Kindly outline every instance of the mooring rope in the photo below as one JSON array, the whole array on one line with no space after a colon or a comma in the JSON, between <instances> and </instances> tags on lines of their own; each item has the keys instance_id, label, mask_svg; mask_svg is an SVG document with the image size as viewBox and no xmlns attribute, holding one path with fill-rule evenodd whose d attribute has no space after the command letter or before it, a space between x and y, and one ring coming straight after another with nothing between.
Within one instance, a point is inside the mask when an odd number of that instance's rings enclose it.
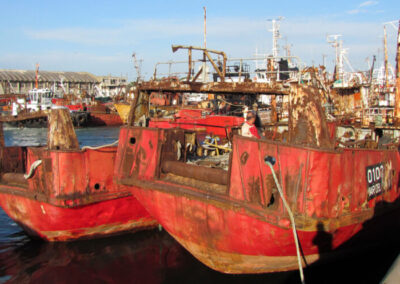
<instances>
[{"instance_id":1,"label":"mooring rope","mask_svg":"<svg viewBox=\"0 0 400 284\"><path fill-rule=\"evenodd\" d=\"M95 147L91 146L85 146L80 149L84 150L88 149L93 150L97 150L103 148L110 147L114 146L118 144L119 140L116 140L116 141L110 144L103 145Z\"/></svg>"},{"instance_id":2,"label":"mooring rope","mask_svg":"<svg viewBox=\"0 0 400 284\"><path fill-rule=\"evenodd\" d=\"M24 174L24 178L27 179L31 178L32 177L34 172L39 165L41 165L42 161L43 160L36 160L36 161L32 163L28 174Z\"/></svg>"},{"instance_id":3,"label":"mooring rope","mask_svg":"<svg viewBox=\"0 0 400 284\"><path fill-rule=\"evenodd\" d=\"M292 226L293 234L295 241L297 256L300 275L301 283L305 283L303 270L301 258L300 248L298 239L297 234L294 217L292 212L283 194L283 192L275 173L272 163L268 160L265 160L266 163L270 168L273 175L274 180L285 207L288 212Z\"/></svg>"}]
</instances>

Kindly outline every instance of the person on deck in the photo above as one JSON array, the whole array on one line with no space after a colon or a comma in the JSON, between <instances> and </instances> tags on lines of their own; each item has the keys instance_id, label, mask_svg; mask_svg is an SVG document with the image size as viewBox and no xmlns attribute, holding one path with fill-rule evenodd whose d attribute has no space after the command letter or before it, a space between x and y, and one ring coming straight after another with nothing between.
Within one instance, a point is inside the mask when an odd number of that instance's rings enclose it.
<instances>
[{"instance_id":1,"label":"person on deck","mask_svg":"<svg viewBox=\"0 0 400 284\"><path fill-rule=\"evenodd\" d=\"M257 138L261 138L255 125L256 115L255 111L249 111L247 114L246 120L243 124L241 128L241 135L243 136Z\"/></svg>"}]
</instances>

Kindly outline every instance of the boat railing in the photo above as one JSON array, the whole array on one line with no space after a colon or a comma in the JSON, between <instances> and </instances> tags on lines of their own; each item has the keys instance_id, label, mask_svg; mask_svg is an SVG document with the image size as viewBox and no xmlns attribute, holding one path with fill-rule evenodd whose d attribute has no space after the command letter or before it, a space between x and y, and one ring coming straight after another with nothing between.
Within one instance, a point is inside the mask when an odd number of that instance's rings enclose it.
<instances>
[{"instance_id":1,"label":"boat railing","mask_svg":"<svg viewBox=\"0 0 400 284\"><path fill-rule=\"evenodd\" d=\"M278 60L287 60L296 61L296 65L300 70L303 65L299 57L295 56L279 57L275 58L269 57L237 58L227 58L223 52L210 50L191 46L187 47L183 46L173 46L173 50L174 52L179 49L188 49L189 57L188 61L177 61L157 62L154 69L153 80L158 80L167 77L167 78L176 77L179 79L189 81L205 82L210 81L210 77L218 78L221 82L229 79L233 81L232 76L238 77L237 81L240 82L245 80L251 75L255 75L257 69L261 69L259 63L260 61L273 60L274 62L278 62ZM278 66L275 70L266 72L273 74L277 74L277 78L279 82L279 74L293 74L294 70L279 70L279 64L276 65ZM199 50L203 52L203 59L192 59L192 50ZM211 57L210 53L214 53L219 57L215 59ZM300 75L298 79L301 80L301 72L296 72ZM267 65L263 63L261 66L265 66L267 69ZM184 70L185 64L188 69ZM250 67L251 65L251 69L256 71L251 72ZM251 76L256 80L255 76ZM233 63L228 65L228 62ZM223 58L219 59L221 55ZM249 76L245 76L247 73Z\"/></svg>"},{"instance_id":2,"label":"boat railing","mask_svg":"<svg viewBox=\"0 0 400 284\"><path fill-rule=\"evenodd\" d=\"M290 75L295 73L297 75L296 79L300 81L307 78L299 72L291 70L276 70L270 71L259 68L256 67L256 62L265 59L261 57L256 57L252 58L228 58L226 62L231 62L238 65L238 69L236 72L232 72L233 68L227 68L227 72L226 77L229 78L229 74L234 73L238 78L238 82L244 81L244 75L249 74L251 79L259 80L263 78L256 78L260 72L267 75L286 74ZM187 79L188 71L183 68L188 65L188 61L167 61L165 62L157 62L155 66L152 79L155 80L159 80L163 78L171 78L173 77ZM191 76L195 76L195 70L199 70L205 62L202 60L192 60ZM215 72L209 71L211 70L209 61L207 62L206 75L207 80L210 81ZM299 66L304 66L299 57L289 57L291 58L299 60ZM197 78L198 82L202 80L201 74ZM233 65L228 67L235 66Z\"/></svg>"}]
</instances>

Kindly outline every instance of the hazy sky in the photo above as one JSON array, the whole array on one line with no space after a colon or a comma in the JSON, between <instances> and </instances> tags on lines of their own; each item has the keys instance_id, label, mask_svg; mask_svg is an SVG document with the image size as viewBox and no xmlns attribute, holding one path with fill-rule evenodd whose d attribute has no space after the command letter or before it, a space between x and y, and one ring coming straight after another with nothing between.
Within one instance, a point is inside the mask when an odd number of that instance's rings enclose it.
<instances>
[{"instance_id":1,"label":"hazy sky","mask_svg":"<svg viewBox=\"0 0 400 284\"><path fill-rule=\"evenodd\" d=\"M176 59L187 59L183 51L173 55L171 51L171 44L203 45L203 6L207 6L207 48L225 51L229 57L252 57L257 47L259 52L270 53L272 43L269 18L286 17L281 23L281 46L291 44L292 54L299 56L308 65L322 63L322 54L326 55L326 63L331 64L334 59L334 49L326 41L326 34L341 34L345 47L349 48L347 56L354 68L364 70L368 68L366 59L374 54L378 56L378 64L382 60L383 40L383 23L400 19L400 0L362 1L344 0L326 1L250 1L227 1L223 0L205 1L157 1L153 0L143 1L74 1L33 1L1 0L0 33L1 38L0 51L0 69L26 69L33 70L36 63L40 63L41 70L56 71L85 71L100 75L128 75L130 80L136 77L131 54L136 52L138 59L143 59L142 70L146 77L151 76L155 62ZM390 60L394 65L396 35L397 31L391 26L387 26Z\"/></svg>"}]
</instances>

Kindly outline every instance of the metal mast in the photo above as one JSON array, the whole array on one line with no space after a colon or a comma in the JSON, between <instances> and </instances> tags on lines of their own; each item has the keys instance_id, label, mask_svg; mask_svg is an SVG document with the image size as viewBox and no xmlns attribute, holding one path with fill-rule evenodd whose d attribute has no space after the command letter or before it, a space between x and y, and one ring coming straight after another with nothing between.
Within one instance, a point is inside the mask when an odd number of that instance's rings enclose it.
<instances>
[{"instance_id":1,"label":"metal mast","mask_svg":"<svg viewBox=\"0 0 400 284\"><path fill-rule=\"evenodd\" d=\"M388 81L388 57L387 42L387 38L386 27L384 24L384 61L385 79L385 88L387 89L389 84Z\"/></svg>"},{"instance_id":2,"label":"metal mast","mask_svg":"<svg viewBox=\"0 0 400 284\"><path fill-rule=\"evenodd\" d=\"M340 36L341 37L340 33L335 35L328 35L327 38L327 42L331 44L335 49L336 60L335 65L336 63L336 76L335 80L340 80L343 76L343 58L344 54L343 47L343 42L342 40L338 40Z\"/></svg>"},{"instance_id":3,"label":"metal mast","mask_svg":"<svg viewBox=\"0 0 400 284\"><path fill-rule=\"evenodd\" d=\"M202 72L203 78L202 78L204 83L207 82L207 73L206 56L204 52L203 57L203 61ZM207 49L206 32L206 6L203 7L204 11L204 49Z\"/></svg>"},{"instance_id":4,"label":"metal mast","mask_svg":"<svg viewBox=\"0 0 400 284\"><path fill-rule=\"evenodd\" d=\"M272 54L274 58L278 57L279 51L278 39L282 38L281 37L279 29L280 27L280 21L284 19L285 18L281 16L276 19L269 19L267 20L272 22L272 29L268 30L272 32Z\"/></svg>"},{"instance_id":5,"label":"metal mast","mask_svg":"<svg viewBox=\"0 0 400 284\"><path fill-rule=\"evenodd\" d=\"M38 89L38 83L39 73L38 75L39 71L39 63L36 64L35 79L35 88Z\"/></svg>"},{"instance_id":6,"label":"metal mast","mask_svg":"<svg viewBox=\"0 0 400 284\"><path fill-rule=\"evenodd\" d=\"M396 125L400 124L400 19L399 21L398 32L397 39L397 43L396 62L396 68L395 72L396 78L396 83L395 102L395 121Z\"/></svg>"},{"instance_id":7,"label":"metal mast","mask_svg":"<svg viewBox=\"0 0 400 284\"><path fill-rule=\"evenodd\" d=\"M268 30L272 32L272 54L273 56L272 61L272 65L277 71L277 81L281 80L280 79L279 65L277 63L277 58L279 54L279 50L278 39L281 38L280 31L279 32L280 25L280 21L284 19L285 18L281 16L276 19L269 19L267 20L272 22L272 30Z\"/></svg>"},{"instance_id":8,"label":"metal mast","mask_svg":"<svg viewBox=\"0 0 400 284\"><path fill-rule=\"evenodd\" d=\"M134 63L135 68L137 73L137 82L140 82L141 78L141 69L140 67L142 60L137 60L135 51L132 55L132 56Z\"/></svg>"}]
</instances>

